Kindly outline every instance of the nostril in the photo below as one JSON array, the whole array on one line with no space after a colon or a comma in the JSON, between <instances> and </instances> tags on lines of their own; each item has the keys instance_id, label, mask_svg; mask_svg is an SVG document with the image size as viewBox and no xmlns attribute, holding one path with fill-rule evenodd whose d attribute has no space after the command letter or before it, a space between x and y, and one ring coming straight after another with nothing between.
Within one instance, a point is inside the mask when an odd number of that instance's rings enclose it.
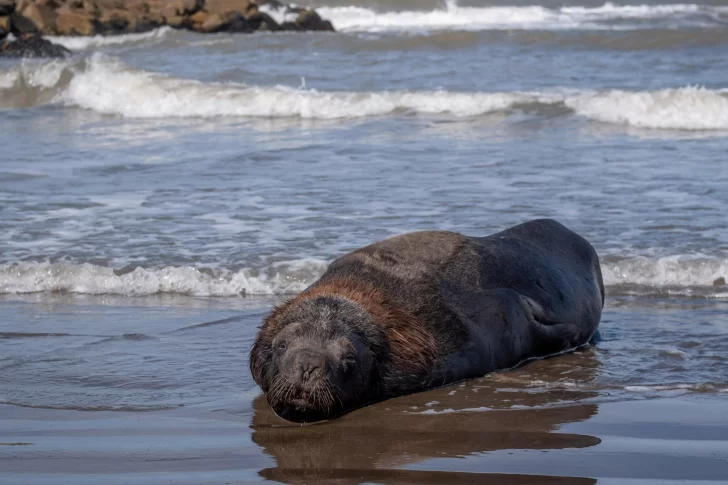
<instances>
[{"instance_id":1,"label":"nostril","mask_svg":"<svg viewBox=\"0 0 728 485\"><path fill-rule=\"evenodd\" d=\"M301 365L301 377L303 381L308 381L312 377L318 376L320 365L309 364L307 365Z\"/></svg>"},{"instance_id":2,"label":"nostril","mask_svg":"<svg viewBox=\"0 0 728 485\"><path fill-rule=\"evenodd\" d=\"M302 352L296 357L296 362L301 381L304 382L308 381L313 378L317 377L320 373L324 363L322 356L312 354L308 352Z\"/></svg>"}]
</instances>

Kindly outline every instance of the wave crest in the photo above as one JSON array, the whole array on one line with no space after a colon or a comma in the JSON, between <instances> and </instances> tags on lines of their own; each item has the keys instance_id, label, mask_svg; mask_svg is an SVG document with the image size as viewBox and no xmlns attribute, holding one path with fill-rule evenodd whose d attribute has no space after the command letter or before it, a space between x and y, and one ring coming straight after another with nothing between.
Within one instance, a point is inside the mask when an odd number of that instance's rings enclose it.
<instances>
[{"instance_id":1,"label":"wave crest","mask_svg":"<svg viewBox=\"0 0 728 485\"><path fill-rule=\"evenodd\" d=\"M81 264L37 262L8 264L0 265L0 294L44 292L61 292L85 294L112 294L136 296L166 293L196 296L221 296L295 294L301 291L318 279L329 263L318 259L302 259L275 263L264 268L224 269L199 269L188 266L172 266L156 269L136 268L128 272L116 271L112 268L86 263ZM601 263L605 285L612 287L630 285L644 288L639 293L650 293L649 289L675 288L690 289L702 289L700 294L720 298L728 296L728 259L684 256L672 256L662 258L632 257L622 258L608 257Z\"/></svg>"},{"instance_id":2,"label":"wave crest","mask_svg":"<svg viewBox=\"0 0 728 485\"><path fill-rule=\"evenodd\" d=\"M132 271L120 275L111 268L87 263L77 264L37 262L0 265L0 294L14 293L59 292L86 294L113 294L129 296L139 296L166 293L196 296L224 296L297 293L304 289L321 275L327 266L327 262L311 259L276 263L260 271L245 269L234 271L225 269L217 270L202 270L187 266L175 267L171 266L159 269L136 268Z\"/></svg>"},{"instance_id":3,"label":"wave crest","mask_svg":"<svg viewBox=\"0 0 728 485\"><path fill-rule=\"evenodd\" d=\"M722 287L728 290L726 284L728 280L728 259L674 255L655 259L644 257L616 258L608 258L602 264L603 279L606 285L637 285L655 287Z\"/></svg>"},{"instance_id":4,"label":"wave crest","mask_svg":"<svg viewBox=\"0 0 728 485\"><path fill-rule=\"evenodd\" d=\"M728 130L728 91L689 86L651 91L604 90L598 91L556 89L552 91L473 92L435 91L324 91L277 86L254 86L238 83L219 83L180 79L132 68L113 58L100 54L95 54L86 60L19 63L0 75L0 107L30 107L50 103L58 103L127 118L193 118L220 117L335 119L351 119L376 116L437 115L456 117L471 117L496 112L517 112L527 107L530 116L553 116L554 107L560 108L561 116L578 115L594 121L652 129L691 130Z\"/></svg>"},{"instance_id":5,"label":"wave crest","mask_svg":"<svg viewBox=\"0 0 728 485\"><path fill-rule=\"evenodd\" d=\"M571 29L594 30L624 30L653 28L665 25L688 27L706 27L723 25L722 16L728 12L728 7L713 7L690 4L654 5L617 5L609 2L599 7L570 7L550 8L539 6L515 6L459 7L455 0L446 0L444 7L429 11L411 11L385 12L359 6L323 7L316 9L325 18L330 19L338 31L363 32L409 32L447 30L500 30L504 29L541 30L560 30Z\"/></svg>"}]
</instances>

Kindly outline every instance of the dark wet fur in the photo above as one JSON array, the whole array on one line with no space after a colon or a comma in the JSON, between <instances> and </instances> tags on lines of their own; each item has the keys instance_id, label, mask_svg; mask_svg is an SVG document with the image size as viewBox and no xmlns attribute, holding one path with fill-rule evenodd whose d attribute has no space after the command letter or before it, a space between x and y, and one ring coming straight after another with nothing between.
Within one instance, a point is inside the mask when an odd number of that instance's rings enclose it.
<instances>
[{"instance_id":1,"label":"dark wet fur","mask_svg":"<svg viewBox=\"0 0 728 485\"><path fill-rule=\"evenodd\" d=\"M251 352L251 372L272 405L285 419L310 421L333 417L368 403L436 387L514 366L526 359L559 353L587 343L597 329L605 296L597 255L587 241L553 220L531 221L485 238L467 237L453 232L432 231L407 234L372 244L335 260L319 280L295 298L275 309L262 325ZM362 342L356 360L371 361L371 367L362 370L356 388L341 390L348 382L340 372L333 372L328 382L322 381L320 393L309 395L310 409L300 415L279 411L291 395L290 386L297 385L295 372L283 375L272 347L273 341L292 324L313 349L324 351L330 340L326 331L340 340ZM289 337L298 344L299 336Z\"/></svg>"}]
</instances>

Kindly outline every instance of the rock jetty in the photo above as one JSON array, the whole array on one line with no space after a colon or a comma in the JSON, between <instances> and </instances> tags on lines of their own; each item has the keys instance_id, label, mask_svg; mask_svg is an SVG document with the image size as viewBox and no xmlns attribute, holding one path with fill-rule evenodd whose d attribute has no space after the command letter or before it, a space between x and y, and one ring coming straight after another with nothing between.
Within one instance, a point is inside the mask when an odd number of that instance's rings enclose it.
<instances>
[{"instance_id":1,"label":"rock jetty","mask_svg":"<svg viewBox=\"0 0 728 485\"><path fill-rule=\"evenodd\" d=\"M112 35L144 32L164 26L204 33L228 32L235 33L251 33L257 31L334 31L333 25L319 16L315 10L289 6L276 0L170 0L0 0L0 55L41 55L54 56L63 55L66 50L43 39L41 35L70 36ZM263 5L286 11L293 20L279 23L261 9ZM10 43L6 38L10 33L17 39Z\"/></svg>"}]
</instances>

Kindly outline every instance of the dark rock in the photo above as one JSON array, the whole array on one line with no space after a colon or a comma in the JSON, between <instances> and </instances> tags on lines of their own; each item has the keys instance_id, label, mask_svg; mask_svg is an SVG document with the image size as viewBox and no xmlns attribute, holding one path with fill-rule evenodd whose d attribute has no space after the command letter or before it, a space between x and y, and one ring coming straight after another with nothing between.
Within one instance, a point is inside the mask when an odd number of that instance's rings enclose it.
<instances>
[{"instance_id":1,"label":"dark rock","mask_svg":"<svg viewBox=\"0 0 728 485\"><path fill-rule=\"evenodd\" d=\"M10 27L8 31L18 38L28 35L36 34L40 33L38 29L34 23L22 15L16 12L9 16Z\"/></svg>"},{"instance_id":2,"label":"dark rock","mask_svg":"<svg viewBox=\"0 0 728 485\"><path fill-rule=\"evenodd\" d=\"M278 0L259 0L256 2L259 6L266 5L272 7L270 8L280 9L284 7L288 7L289 6L285 4Z\"/></svg>"},{"instance_id":3,"label":"dark rock","mask_svg":"<svg viewBox=\"0 0 728 485\"><path fill-rule=\"evenodd\" d=\"M71 54L69 50L62 46L54 44L38 35L33 35L20 38L12 42L4 42L0 43L0 57L14 57L18 58L35 57L65 57Z\"/></svg>"},{"instance_id":4,"label":"dark rock","mask_svg":"<svg viewBox=\"0 0 728 485\"><path fill-rule=\"evenodd\" d=\"M0 0L0 16L6 16L10 15L15 12L16 8L16 0Z\"/></svg>"},{"instance_id":5,"label":"dark rock","mask_svg":"<svg viewBox=\"0 0 728 485\"><path fill-rule=\"evenodd\" d=\"M290 21L287 21L280 24L281 30L286 31L302 31L303 29L298 25L294 22Z\"/></svg>"},{"instance_id":6,"label":"dark rock","mask_svg":"<svg viewBox=\"0 0 728 485\"><path fill-rule=\"evenodd\" d=\"M317 12L313 10L307 10L299 14L299 15L295 22L302 30L311 31L335 31L330 21L321 19Z\"/></svg>"},{"instance_id":7,"label":"dark rock","mask_svg":"<svg viewBox=\"0 0 728 485\"><path fill-rule=\"evenodd\" d=\"M248 16L247 20L252 29L258 31L270 31L272 32L281 30L281 26L269 15L265 13L257 11L255 14Z\"/></svg>"}]
</instances>

